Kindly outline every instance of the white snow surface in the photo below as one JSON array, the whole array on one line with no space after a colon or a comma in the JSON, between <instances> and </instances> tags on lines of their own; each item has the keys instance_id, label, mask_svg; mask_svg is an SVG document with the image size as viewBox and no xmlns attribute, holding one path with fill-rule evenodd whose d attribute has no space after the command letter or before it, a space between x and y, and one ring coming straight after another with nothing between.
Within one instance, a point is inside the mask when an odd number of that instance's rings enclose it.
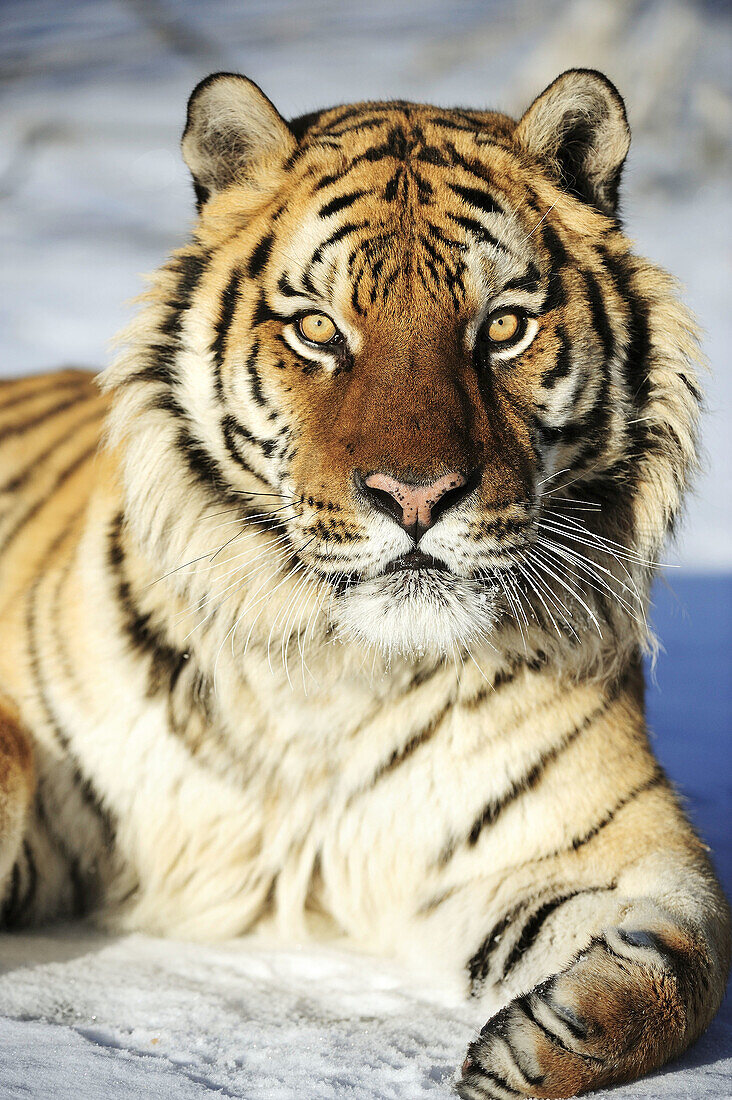
<instances>
[{"instance_id":1,"label":"white snow surface","mask_svg":"<svg viewBox=\"0 0 732 1100\"><path fill-rule=\"evenodd\" d=\"M455 1005L443 991L427 989L382 961L324 949L281 950L246 941L217 945L188 944L138 935L112 940L80 927L69 926L49 933L3 937L0 971L0 1097L39 1100L97 1100L101 1098L198 1100L215 1096L262 1100L428 1100L454 1096L451 1085L468 1043L483 1022L469 1005ZM686 1057L645 1080L601 1094L613 1100L728 1098L732 1079L732 1013L726 1012Z\"/></svg>"}]
</instances>

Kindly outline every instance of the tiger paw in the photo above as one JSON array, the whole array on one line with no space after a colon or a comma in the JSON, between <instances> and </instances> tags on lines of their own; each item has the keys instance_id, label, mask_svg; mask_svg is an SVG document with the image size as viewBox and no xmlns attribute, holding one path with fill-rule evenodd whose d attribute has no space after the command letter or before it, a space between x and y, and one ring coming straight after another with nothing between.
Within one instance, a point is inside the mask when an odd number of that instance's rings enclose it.
<instances>
[{"instance_id":1,"label":"tiger paw","mask_svg":"<svg viewBox=\"0 0 732 1100\"><path fill-rule=\"evenodd\" d=\"M568 968L508 1004L485 1025L479 1037L470 1045L456 1090L463 1100L509 1100L516 1097L569 1097L593 1089L636 1078L681 1052L693 1036L686 1034L687 1011L683 992L695 983L687 971L691 960L684 952L651 931L615 928L594 939Z\"/></svg>"}]
</instances>

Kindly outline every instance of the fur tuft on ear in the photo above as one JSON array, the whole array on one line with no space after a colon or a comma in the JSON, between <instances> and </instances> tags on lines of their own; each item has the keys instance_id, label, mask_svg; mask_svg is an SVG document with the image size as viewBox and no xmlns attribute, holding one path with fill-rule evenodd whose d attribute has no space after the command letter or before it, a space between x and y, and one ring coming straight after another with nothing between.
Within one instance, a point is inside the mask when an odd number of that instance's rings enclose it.
<instances>
[{"instance_id":1,"label":"fur tuft on ear","mask_svg":"<svg viewBox=\"0 0 732 1100\"><path fill-rule=\"evenodd\" d=\"M567 191L611 217L616 213L620 176L630 143L630 132L623 100L614 86L605 76L595 70L575 69L561 74L533 103L522 117L515 132L516 139L523 148L543 164Z\"/></svg>"},{"instance_id":2,"label":"fur tuft on ear","mask_svg":"<svg viewBox=\"0 0 732 1100\"><path fill-rule=\"evenodd\" d=\"M199 210L211 195L224 189L243 175L251 162L278 152L285 156L295 148L296 140L287 124L257 85L243 76L229 73L216 73L207 77L196 86L189 99L186 124L181 143L183 157L192 174Z\"/></svg>"}]
</instances>

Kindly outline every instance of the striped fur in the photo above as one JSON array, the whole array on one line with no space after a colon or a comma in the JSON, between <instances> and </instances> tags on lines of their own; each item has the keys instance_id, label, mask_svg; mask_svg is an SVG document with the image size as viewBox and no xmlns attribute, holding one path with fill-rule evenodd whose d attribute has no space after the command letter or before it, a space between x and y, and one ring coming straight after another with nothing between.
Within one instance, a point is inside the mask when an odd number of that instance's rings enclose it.
<instances>
[{"instance_id":1,"label":"striped fur","mask_svg":"<svg viewBox=\"0 0 732 1100\"><path fill-rule=\"evenodd\" d=\"M628 138L622 102L604 77L580 71L560 77L517 122L493 113L384 102L338 107L286 124L256 87L239 76L209 77L192 96L183 146L201 209L192 240L155 275L121 353L100 381L76 371L0 384L0 699L0 901L7 926L89 912L109 926L205 939L261 931L284 938L334 937L393 956L464 991L487 1024L471 1047L456 1088L465 1097L563 1096L640 1075L681 1051L705 1028L721 999L729 958L728 911L705 854L647 744L640 654L651 645L645 620L650 581L696 464L698 336L667 275L633 253L614 210ZM420 539L421 568L390 568L414 549L413 537L363 493L363 476L373 470L425 485L456 470L465 486ZM484 321L500 308L520 315L519 341L511 351L489 344ZM310 310L329 315L341 337L327 348L303 340L297 318Z\"/></svg>"}]
</instances>

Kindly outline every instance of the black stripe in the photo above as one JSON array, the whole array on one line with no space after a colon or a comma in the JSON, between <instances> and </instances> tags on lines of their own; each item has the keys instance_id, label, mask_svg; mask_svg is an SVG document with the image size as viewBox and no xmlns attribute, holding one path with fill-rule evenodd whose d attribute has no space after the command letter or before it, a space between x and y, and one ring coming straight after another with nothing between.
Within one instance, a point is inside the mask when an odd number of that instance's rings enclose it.
<instances>
[{"instance_id":1,"label":"black stripe","mask_svg":"<svg viewBox=\"0 0 732 1100\"><path fill-rule=\"evenodd\" d=\"M456 250L460 253L466 252L466 244L447 234L437 225L427 219L427 228L430 235L444 245L450 250Z\"/></svg>"},{"instance_id":2,"label":"black stripe","mask_svg":"<svg viewBox=\"0 0 732 1100\"><path fill-rule=\"evenodd\" d=\"M28 431L59 415L78 404L83 398L76 394L71 397L40 412L19 424L8 425L0 431L0 444L12 437L24 435Z\"/></svg>"},{"instance_id":3,"label":"black stripe","mask_svg":"<svg viewBox=\"0 0 732 1100\"><path fill-rule=\"evenodd\" d=\"M3 905L2 913L0 916L0 924L11 928L18 902L20 887L20 869L19 860L16 860L12 869L9 892Z\"/></svg>"},{"instance_id":4,"label":"black stripe","mask_svg":"<svg viewBox=\"0 0 732 1100\"><path fill-rule=\"evenodd\" d=\"M559 1035L549 1029L536 1015L531 1007L530 1000L531 993L515 999L514 1005L520 1008L536 1027L548 1038L551 1043L562 1050L583 1060L598 1064L603 1064L605 1059L583 1052L577 1051L566 1045ZM535 991L534 996L539 996ZM564 1019L559 1017L564 1024ZM548 1005L553 1010L551 1004Z\"/></svg>"},{"instance_id":5,"label":"black stripe","mask_svg":"<svg viewBox=\"0 0 732 1100\"><path fill-rule=\"evenodd\" d=\"M504 245L477 220L469 217L448 213L448 217L454 222L470 233L483 243L487 243L505 252L509 251L505 245Z\"/></svg>"},{"instance_id":6,"label":"black stripe","mask_svg":"<svg viewBox=\"0 0 732 1100\"><path fill-rule=\"evenodd\" d=\"M336 174L334 175L327 175L321 178L314 186L314 193L329 186L333 183L341 181L341 174Z\"/></svg>"},{"instance_id":7,"label":"black stripe","mask_svg":"<svg viewBox=\"0 0 732 1100\"><path fill-rule=\"evenodd\" d=\"M237 441L240 440L257 448L266 458L270 458L276 449L276 442L270 440L257 438L231 414L227 414L221 421L221 428L225 444L230 455L234 461L248 472L254 472L242 454Z\"/></svg>"},{"instance_id":8,"label":"black stripe","mask_svg":"<svg viewBox=\"0 0 732 1100\"><path fill-rule=\"evenodd\" d=\"M290 315L277 312L267 301L264 291L261 289L251 320L251 327L257 327L269 321L276 321L280 323L285 323L291 320Z\"/></svg>"},{"instance_id":9,"label":"black stripe","mask_svg":"<svg viewBox=\"0 0 732 1100\"><path fill-rule=\"evenodd\" d=\"M566 304L567 298L561 274L568 261L567 252L558 235L552 227L546 223L542 226L541 239L549 254L550 264L547 293L541 309L545 312L560 308Z\"/></svg>"},{"instance_id":10,"label":"black stripe","mask_svg":"<svg viewBox=\"0 0 732 1100\"><path fill-rule=\"evenodd\" d=\"M489 171L488 167L478 159L465 157L460 153L452 142L446 142L446 148L449 155L453 162L464 170L467 174L472 176L482 183L490 183Z\"/></svg>"},{"instance_id":11,"label":"black stripe","mask_svg":"<svg viewBox=\"0 0 732 1100\"><path fill-rule=\"evenodd\" d=\"M564 378L569 374L572 365L570 351L570 345L565 326L557 325L556 332L560 342L555 362L553 366L543 373L541 380L541 386L546 389L552 388L558 381Z\"/></svg>"},{"instance_id":12,"label":"black stripe","mask_svg":"<svg viewBox=\"0 0 732 1100\"><path fill-rule=\"evenodd\" d=\"M400 184L404 176L404 170L400 166L387 182L384 190L383 197L385 201L390 203L396 200L398 196Z\"/></svg>"},{"instance_id":13,"label":"black stripe","mask_svg":"<svg viewBox=\"0 0 732 1100\"><path fill-rule=\"evenodd\" d=\"M149 361L143 371L129 380L153 380L171 383L175 378L175 359L181 345L181 334L183 317L190 305L191 300L208 266L209 254L206 250L177 256L168 267L171 273L178 276L177 282L170 298L167 303L167 312L159 327L159 332L170 338L168 343L162 343L154 336L147 350Z\"/></svg>"},{"instance_id":14,"label":"black stripe","mask_svg":"<svg viewBox=\"0 0 732 1100\"><path fill-rule=\"evenodd\" d=\"M321 131L325 134L329 133L331 127L337 127L344 122L359 115L363 112L363 106L360 104L345 106L340 108L340 112L336 117L331 119L327 126ZM379 104L369 104L369 110L373 112L379 110ZM339 108L333 108L330 110L339 110Z\"/></svg>"},{"instance_id":15,"label":"black stripe","mask_svg":"<svg viewBox=\"0 0 732 1100\"><path fill-rule=\"evenodd\" d=\"M451 118L444 116L431 116L430 121L431 125L437 126L444 129L474 134L479 131L479 127L477 123L470 124Z\"/></svg>"},{"instance_id":16,"label":"black stripe","mask_svg":"<svg viewBox=\"0 0 732 1100\"><path fill-rule=\"evenodd\" d=\"M274 235L269 233L257 244L250 257L248 263L247 270L249 277L253 279L260 276L269 258L274 242Z\"/></svg>"},{"instance_id":17,"label":"black stripe","mask_svg":"<svg viewBox=\"0 0 732 1100\"><path fill-rule=\"evenodd\" d=\"M354 123L336 128L330 126L322 132L324 136L338 138L348 133L374 129L384 126L384 118L372 119L367 118Z\"/></svg>"},{"instance_id":18,"label":"black stripe","mask_svg":"<svg viewBox=\"0 0 732 1100\"><path fill-rule=\"evenodd\" d=\"M68 428L64 427L63 434L32 459L28 464L0 487L0 493L6 493L15 492L25 484L41 464L45 463L55 451L69 441L71 431L77 432L94 420L100 420L103 415L103 411L95 407L92 411Z\"/></svg>"},{"instance_id":19,"label":"black stripe","mask_svg":"<svg viewBox=\"0 0 732 1100\"><path fill-rule=\"evenodd\" d=\"M46 572L46 568L84 514L83 506L70 518L51 543L34 582L27 595L26 608L26 622L29 664L33 684L47 724L63 754L63 762L69 767L71 782L83 805L93 817L99 830L100 845L106 853L113 847L116 833L114 820L102 803L88 776L84 774L79 761L72 747L71 738L61 723L51 702L50 687L43 669L39 645L39 631L37 617L38 591ZM68 864L74 890L74 915L80 915L85 911L88 898L85 881L94 874L94 861L93 857L85 879L81 874L78 861L69 851L65 842L54 831L44 814L39 779L34 806L39 819L44 825L48 834Z\"/></svg>"},{"instance_id":20,"label":"black stripe","mask_svg":"<svg viewBox=\"0 0 732 1100\"><path fill-rule=\"evenodd\" d=\"M615 888L611 887L580 888L555 897L544 902L527 920L514 946L505 961L503 971L504 980L520 960L534 945L539 937L546 922L556 910L577 896L600 892Z\"/></svg>"},{"instance_id":21,"label":"black stripe","mask_svg":"<svg viewBox=\"0 0 732 1100\"><path fill-rule=\"evenodd\" d=\"M0 553L5 552L13 541L42 508L85 463L91 460L98 450L98 442L96 441L75 458L71 463L59 472L45 495L34 502L16 522L10 530L4 534L0 543Z\"/></svg>"},{"instance_id":22,"label":"black stripe","mask_svg":"<svg viewBox=\"0 0 732 1100\"><path fill-rule=\"evenodd\" d=\"M8 928L18 928L24 924L35 897L38 880L38 875L36 866L28 840L24 838L22 846L23 857L25 862L25 886L21 898L20 885L19 858L13 868L12 891L3 908L0 924Z\"/></svg>"},{"instance_id":23,"label":"black stripe","mask_svg":"<svg viewBox=\"0 0 732 1100\"><path fill-rule=\"evenodd\" d=\"M21 905L21 916L25 917L31 909L36 895L38 883L38 872L32 850L27 839L23 843L23 849L26 861L27 875L27 882L26 887Z\"/></svg>"},{"instance_id":24,"label":"black stripe","mask_svg":"<svg viewBox=\"0 0 732 1100\"><path fill-rule=\"evenodd\" d=\"M290 282L286 274L284 272L280 277L277 284L279 292L284 296L288 297L301 296L303 292L296 289Z\"/></svg>"},{"instance_id":25,"label":"black stripe","mask_svg":"<svg viewBox=\"0 0 732 1100\"><path fill-rule=\"evenodd\" d=\"M539 289L540 281L540 272L536 265L531 261L522 275L509 281L502 287L502 291L513 289L523 290L529 292L533 292Z\"/></svg>"},{"instance_id":26,"label":"black stripe","mask_svg":"<svg viewBox=\"0 0 732 1100\"><path fill-rule=\"evenodd\" d=\"M256 404L261 407L265 407L269 404L263 393L261 379L257 367L257 360L260 348L259 342L255 340L247 359L247 372L249 377L252 396Z\"/></svg>"},{"instance_id":27,"label":"black stripe","mask_svg":"<svg viewBox=\"0 0 732 1100\"><path fill-rule=\"evenodd\" d=\"M659 786L667 784L666 775L658 764L655 771L651 777L633 789L620 799L611 810L586 833L574 839L569 847L575 851L592 840L605 828L610 824L621 810L645 792ZM560 854L560 849L551 855Z\"/></svg>"},{"instance_id":28,"label":"black stripe","mask_svg":"<svg viewBox=\"0 0 732 1100\"><path fill-rule=\"evenodd\" d=\"M553 746L542 753L538 759L521 778L513 782L507 792L497 800L493 800L486 805L471 827L467 835L467 842L471 847L476 844L484 828L495 823L502 812L520 796L527 793L537 786L548 766L552 764L585 732L606 713L619 695L620 686L616 686L604 701Z\"/></svg>"},{"instance_id":29,"label":"black stripe","mask_svg":"<svg viewBox=\"0 0 732 1100\"><path fill-rule=\"evenodd\" d=\"M435 733L453 704L451 699L430 721L426 727L413 736L400 748L394 750L386 760L376 768L370 780L360 786L350 795L349 802L372 789L383 777L392 772L411 756L421 746L427 743ZM369 715L364 721L371 720ZM420 684L414 683L414 689Z\"/></svg>"},{"instance_id":30,"label":"black stripe","mask_svg":"<svg viewBox=\"0 0 732 1100\"><path fill-rule=\"evenodd\" d=\"M450 167L451 163L440 148L427 142L423 139L414 155L414 159L419 162L431 164L440 167Z\"/></svg>"},{"instance_id":31,"label":"black stripe","mask_svg":"<svg viewBox=\"0 0 732 1100\"><path fill-rule=\"evenodd\" d=\"M497 691L513 682L518 674L525 666L537 671L541 666L533 662L520 659L496 675L490 684L485 684L481 686L476 695L469 699L461 702L462 708L467 710L474 709L481 705L488 697L492 697Z\"/></svg>"},{"instance_id":32,"label":"black stripe","mask_svg":"<svg viewBox=\"0 0 732 1100\"><path fill-rule=\"evenodd\" d=\"M467 963L467 969L470 981L471 995L475 996L479 987L486 979L490 969L491 957L499 945L505 933L517 916L528 903L526 901L522 901L505 915L489 932L477 950Z\"/></svg>"},{"instance_id":33,"label":"black stripe","mask_svg":"<svg viewBox=\"0 0 732 1100\"><path fill-rule=\"evenodd\" d=\"M587 290L588 299L590 306L592 321L601 341L605 358L608 361L613 355L615 344L615 339L609 321L600 287L594 275L588 270L581 271Z\"/></svg>"},{"instance_id":34,"label":"black stripe","mask_svg":"<svg viewBox=\"0 0 732 1100\"><path fill-rule=\"evenodd\" d=\"M368 222L355 223L347 222L342 225L320 244L314 251L309 262L308 267L304 278L309 280L312 267L321 261L323 254L326 249L355 232L364 229L368 227ZM311 293L317 289L310 284Z\"/></svg>"},{"instance_id":35,"label":"black stripe","mask_svg":"<svg viewBox=\"0 0 732 1100\"><path fill-rule=\"evenodd\" d=\"M208 453L200 441L196 440L186 428L180 428L176 442L177 448L183 457L190 472L200 485L224 500L229 498L233 504L238 499L231 492L229 483L216 459Z\"/></svg>"},{"instance_id":36,"label":"black stripe","mask_svg":"<svg viewBox=\"0 0 732 1100\"><path fill-rule=\"evenodd\" d=\"M676 972L677 976L682 976L684 972L689 970L691 961L685 952L668 944L660 934L646 929L626 929L619 927L615 931L620 940L632 948L654 951L668 968ZM627 955L623 961L629 962L637 960ZM606 940L607 947L611 950Z\"/></svg>"},{"instance_id":37,"label":"black stripe","mask_svg":"<svg viewBox=\"0 0 732 1100\"><path fill-rule=\"evenodd\" d=\"M642 412L650 396L651 343L648 310L646 303L634 292L633 283L634 268L632 258L627 256L614 256L606 249L601 249L602 254L616 293L624 304L628 315L626 323L628 340L624 358L624 376L629 395L637 411ZM648 431L646 423L636 417L636 422L629 427L633 452L632 458L637 459L646 451L648 442ZM695 397L699 401L699 395L692 388Z\"/></svg>"},{"instance_id":38,"label":"black stripe","mask_svg":"<svg viewBox=\"0 0 732 1100\"><path fill-rule=\"evenodd\" d=\"M405 162L409 152L409 143L402 126L396 125L388 133L385 140L380 144L369 149L355 157L349 166L348 171L360 163L366 162L373 163L386 158L390 158Z\"/></svg>"},{"instance_id":39,"label":"black stripe","mask_svg":"<svg viewBox=\"0 0 732 1100\"><path fill-rule=\"evenodd\" d=\"M415 734L400 748L393 751L387 760L376 769L368 786L369 789L373 788L384 776L395 770L411 756L420 747L428 742L436 732L446 715L452 708L452 701L450 699L430 721L424 729Z\"/></svg>"},{"instance_id":40,"label":"black stripe","mask_svg":"<svg viewBox=\"0 0 732 1100\"><path fill-rule=\"evenodd\" d=\"M524 1094L510 1085L505 1079L501 1077L494 1071L487 1071L476 1063L472 1063L476 1069L468 1069L467 1072L463 1072L461 1083L465 1085L476 1085L480 1090L480 1094L486 1097L490 1096L485 1086L485 1082L489 1082L495 1086L503 1090L512 1096L522 1097Z\"/></svg>"},{"instance_id":41,"label":"black stripe","mask_svg":"<svg viewBox=\"0 0 732 1100\"><path fill-rule=\"evenodd\" d=\"M436 263L442 268L446 278L455 280L454 272L447 260L432 243L427 235L421 233L419 237L420 242L424 248Z\"/></svg>"},{"instance_id":42,"label":"black stripe","mask_svg":"<svg viewBox=\"0 0 732 1100\"><path fill-rule=\"evenodd\" d=\"M170 355L170 349L164 349L164 354L157 355L157 348L155 360L146 366L127 375L120 382L121 386L133 385L137 383L158 382L167 385L171 382Z\"/></svg>"},{"instance_id":43,"label":"black stripe","mask_svg":"<svg viewBox=\"0 0 732 1100\"><path fill-rule=\"evenodd\" d=\"M222 371L228 333L231 326L239 297L239 293L242 276L240 271L236 269L231 274L221 299L219 315L214 327L215 331L215 337L212 346L215 369L215 389L220 399L223 395L223 384Z\"/></svg>"},{"instance_id":44,"label":"black stripe","mask_svg":"<svg viewBox=\"0 0 732 1100\"><path fill-rule=\"evenodd\" d=\"M362 190L356 190L351 192L335 197L321 207L318 212L320 217L325 218L329 217L338 212L349 207L366 193Z\"/></svg>"},{"instance_id":45,"label":"black stripe","mask_svg":"<svg viewBox=\"0 0 732 1100\"><path fill-rule=\"evenodd\" d=\"M351 303L355 313L365 317L366 311L360 302L360 289L364 270L362 266L361 271L357 275L353 277L351 296Z\"/></svg>"},{"instance_id":46,"label":"black stripe","mask_svg":"<svg viewBox=\"0 0 732 1100\"><path fill-rule=\"evenodd\" d=\"M190 305L191 298L198 286L207 266L209 257L207 252L195 252L176 257L170 266L170 270L179 276L172 296L167 303L168 312L160 327L160 331L177 341L180 336L183 315Z\"/></svg>"},{"instance_id":47,"label":"black stripe","mask_svg":"<svg viewBox=\"0 0 732 1100\"><path fill-rule=\"evenodd\" d=\"M114 517L109 529L107 558L114 583L114 594L121 613L124 632L132 648L148 660L148 695L152 697L162 691L169 695L171 685L180 673L183 664L190 656L170 644L159 627L152 624L152 613L143 613L137 605L125 567L126 559L123 541L124 518L121 512Z\"/></svg>"},{"instance_id":48,"label":"black stripe","mask_svg":"<svg viewBox=\"0 0 732 1100\"><path fill-rule=\"evenodd\" d=\"M425 204L429 202L433 194L433 190L432 186L426 178L420 173L413 169L410 176L417 185L418 193L418 200L421 204Z\"/></svg>"},{"instance_id":49,"label":"black stripe","mask_svg":"<svg viewBox=\"0 0 732 1100\"><path fill-rule=\"evenodd\" d=\"M531 1087L532 1091L541 1086L545 1079L545 1075L532 1075L522 1066L516 1051L510 1041L509 1038L508 1028L502 1036L505 1045L512 1059L515 1071L523 1078L527 1085Z\"/></svg>"},{"instance_id":50,"label":"black stripe","mask_svg":"<svg viewBox=\"0 0 732 1100\"><path fill-rule=\"evenodd\" d=\"M504 209L490 193L481 189L462 185L461 184L449 183L450 189L472 207L481 211L487 214L505 214Z\"/></svg>"},{"instance_id":51,"label":"black stripe","mask_svg":"<svg viewBox=\"0 0 732 1100\"><path fill-rule=\"evenodd\" d=\"M190 473L198 485L214 498L217 504L227 503L245 516L246 510L242 503L243 497L233 490L230 482L216 458L207 451L202 443L191 434L187 427L181 427L176 438L176 446ZM259 477L255 470L248 470L253 476ZM184 417L183 411L178 406L180 415ZM240 457L239 461L243 466L243 461Z\"/></svg>"},{"instance_id":52,"label":"black stripe","mask_svg":"<svg viewBox=\"0 0 732 1100\"><path fill-rule=\"evenodd\" d=\"M58 378L46 385L36 385L30 390L25 390L19 394L15 393L17 383L13 381L2 382L1 386L10 388L15 395L10 400L0 403L0 414L11 408L56 391L69 388L76 389L84 389L89 386L90 378L87 376L71 378Z\"/></svg>"}]
</instances>

